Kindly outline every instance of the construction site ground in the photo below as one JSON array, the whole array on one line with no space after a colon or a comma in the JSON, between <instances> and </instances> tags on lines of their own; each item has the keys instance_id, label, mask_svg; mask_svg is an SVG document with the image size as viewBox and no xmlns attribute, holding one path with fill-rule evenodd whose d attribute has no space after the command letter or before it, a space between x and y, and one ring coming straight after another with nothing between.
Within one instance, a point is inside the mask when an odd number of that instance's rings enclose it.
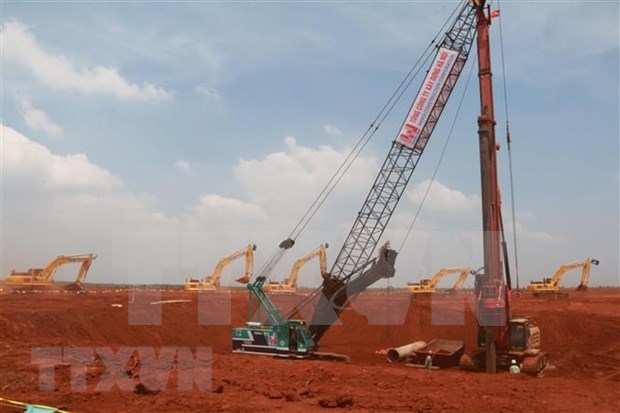
<instances>
[{"instance_id":1,"label":"construction site ground","mask_svg":"<svg viewBox=\"0 0 620 413\"><path fill-rule=\"evenodd\" d=\"M513 316L527 315L534 319L542 330L542 346L549 354L551 366L542 377L509 374L503 371L493 375L462 371L456 368L429 371L386 362L380 350L416 341L437 338L464 340L468 349L475 344L475 321L466 301L467 293L455 296L441 295L413 299L405 293L368 292L360 296L354 309L343 313L342 324L332 327L322 339L321 351L348 354L352 362L279 359L231 353L231 327L244 325L247 320L247 294L242 291L210 293L192 293L180 291L127 291L90 288L87 294L53 293L18 294L3 292L0 297L0 398L53 406L75 412L110 412L271 411L294 412L323 410L344 411L485 412L620 412L620 290L595 288L583 293L570 291L568 299L534 298L528 295L513 295ZM85 389L72 387L70 364L55 367L55 389L43 392L39 387L39 366L32 363L32 349L47 346L66 350L81 348L125 349L139 346L195 349L201 347L212 348L212 381L209 389L195 387L190 392L178 388L177 371L161 371L162 376L170 375L167 388L159 392L138 391L140 386L128 390L96 388L106 369L95 361L81 373L86 383ZM280 294L273 300L285 310L304 297ZM1 406L0 412L23 411ZM139 373L131 383L139 383Z\"/></svg>"}]
</instances>

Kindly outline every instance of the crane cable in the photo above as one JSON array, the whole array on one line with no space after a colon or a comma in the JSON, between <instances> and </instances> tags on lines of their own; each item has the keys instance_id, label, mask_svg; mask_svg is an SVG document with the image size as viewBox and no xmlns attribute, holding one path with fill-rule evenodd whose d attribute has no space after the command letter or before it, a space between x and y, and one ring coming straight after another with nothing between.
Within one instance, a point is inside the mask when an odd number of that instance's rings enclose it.
<instances>
[{"instance_id":1,"label":"crane cable","mask_svg":"<svg viewBox=\"0 0 620 413\"><path fill-rule=\"evenodd\" d=\"M461 109L472 77L473 69L476 65L472 63L468 77L463 92L447 137L444 143L443 148L432 175L429 183L427 186L419 206L398 250L400 252L407 240L417 220L433 184L445 154L448 145L452 137L456 122Z\"/></svg>"},{"instance_id":2,"label":"crane cable","mask_svg":"<svg viewBox=\"0 0 620 413\"><path fill-rule=\"evenodd\" d=\"M443 35L446 27L460 8L460 4L452 12L440 29L386 102L373 121L348 154L340 166L333 174L327 183L290 233L288 239L282 242L279 249L275 251L259 271L259 276L268 276L284 255L286 251L303 232L309 223L350 168L365 147L376 133L381 125L402 97L432 55L431 51L439 36ZM282 247L288 240L292 241L289 247Z\"/></svg>"},{"instance_id":3,"label":"crane cable","mask_svg":"<svg viewBox=\"0 0 620 413\"><path fill-rule=\"evenodd\" d=\"M511 197L511 204L514 250L515 272L517 291L519 291L519 272L517 242L517 234L515 210L515 205L514 186L512 160L511 145L512 141L509 126L509 111L508 106L507 83L505 69L505 60L503 36L501 10L500 0L498 0L498 9L500 10L499 19L500 44L501 56L502 75L506 124L506 133L507 147L509 166L509 177Z\"/></svg>"},{"instance_id":4,"label":"crane cable","mask_svg":"<svg viewBox=\"0 0 620 413\"><path fill-rule=\"evenodd\" d=\"M451 22L452 18L459 9L457 6L445 22L426 48L420 57L414 64L384 105L366 131L360 138L354 147L337 170L332 176L326 185L289 235L289 238L294 240L299 237L307 225L343 177L387 117L420 72L423 66L432 55L428 53L437 40L439 36L443 34L446 26Z\"/></svg>"}]
</instances>

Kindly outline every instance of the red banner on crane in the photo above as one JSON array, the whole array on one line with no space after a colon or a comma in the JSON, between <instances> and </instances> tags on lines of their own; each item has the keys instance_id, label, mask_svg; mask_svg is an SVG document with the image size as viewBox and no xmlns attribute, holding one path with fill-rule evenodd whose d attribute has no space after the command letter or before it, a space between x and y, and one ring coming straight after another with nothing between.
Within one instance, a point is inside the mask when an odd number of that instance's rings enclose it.
<instances>
[{"instance_id":1,"label":"red banner on crane","mask_svg":"<svg viewBox=\"0 0 620 413\"><path fill-rule=\"evenodd\" d=\"M444 48L440 48L428 72L423 84L397 137L397 142L410 148L414 147L433 108L458 56L458 52Z\"/></svg>"}]
</instances>

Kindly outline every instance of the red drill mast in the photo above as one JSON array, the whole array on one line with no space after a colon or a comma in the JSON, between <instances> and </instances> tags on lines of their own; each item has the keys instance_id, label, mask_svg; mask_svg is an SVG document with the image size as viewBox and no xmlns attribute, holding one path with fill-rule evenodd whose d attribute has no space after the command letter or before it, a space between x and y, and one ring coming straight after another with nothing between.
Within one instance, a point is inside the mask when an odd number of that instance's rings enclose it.
<instances>
[{"instance_id":1,"label":"red drill mast","mask_svg":"<svg viewBox=\"0 0 620 413\"><path fill-rule=\"evenodd\" d=\"M496 340L501 340L508 317L508 298L502 270L500 251L500 234L501 229L500 200L497 171L497 146L495 134L495 124L490 50L489 27L491 23L490 12L485 0L473 0L477 10L477 38L481 113L478 119L480 156L484 257L484 277L477 286L478 302L478 320L480 324L479 339L486 346L486 371L493 374L496 370Z\"/></svg>"}]
</instances>

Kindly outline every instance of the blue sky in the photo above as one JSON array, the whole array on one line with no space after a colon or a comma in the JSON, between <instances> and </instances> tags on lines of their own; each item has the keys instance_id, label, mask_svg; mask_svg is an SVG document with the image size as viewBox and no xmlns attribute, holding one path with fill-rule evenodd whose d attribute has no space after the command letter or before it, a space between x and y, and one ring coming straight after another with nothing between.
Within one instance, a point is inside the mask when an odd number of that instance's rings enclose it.
<instances>
[{"instance_id":1,"label":"blue sky","mask_svg":"<svg viewBox=\"0 0 620 413\"><path fill-rule=\"evenodd\" d=\"M293 226L450 13L457 2L178 2L160 3L2 2L2 145L3 195L2 272L42 265L54 255L94 251L100 253L88 279L100 282L179 282L186 276L208 273L219 258L251 241L259 245L257 267ZM602 261L593 271L591 283L619 285L619 6L617 1L503 1L501 7L514 164L521 283L552 273L559 264L592 256ZM478 265L481 259L477 125L478 100L476 78L472 79L443 162L415 229L401 253L395 285L427 275L443 266ZM282 278L296 257L324 242L332 244L327 256L333 259L417 90L418 80L383 125L361 158L273 278ZM466 68L385 238L399 245L436 165L470 71ZM495 91L505 222L511 222L498 20L492 26ZM302 285L319 284L318 270L311 268L299 279ZM566 277L566 285L577 285L577 273Z\"/></svg>"}]
</instances>

